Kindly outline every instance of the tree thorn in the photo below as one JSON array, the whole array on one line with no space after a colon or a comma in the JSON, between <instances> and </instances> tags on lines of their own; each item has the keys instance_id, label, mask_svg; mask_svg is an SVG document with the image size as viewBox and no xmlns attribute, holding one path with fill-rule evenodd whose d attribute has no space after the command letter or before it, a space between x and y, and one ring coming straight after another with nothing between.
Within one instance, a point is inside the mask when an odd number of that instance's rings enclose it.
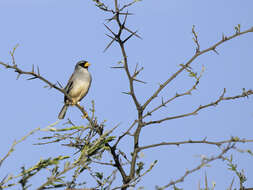
<instances>
[{"instance_id":1,"label":"tree thorn","mask_svg":"<svg viewBox=\"0 0 253 190\"><path fill-rule=\"evenodd\" d=\"M39 78L36 76L32 77L27 79L28 80L33 80Z\"/></svg>"},{"instance_id":2,"label":"tree thorn","mask_svg":"<svg viewBox=\"0 0 253 190\"><path fill-rule=\"evenodd\" d=\"M124 94L131 95L131 92L121 92Z\"/></svg>"},{"instance_id":3,"label":"tree thorn","mask_svg":"<svg viewBox=\"0 0 253 190\"><path fill-rule=\"evenodd\" d=\"M105 24L104 25L116 38L117 35Z\"/></svg>"},{"instance_id":4,"label":"tree thorn","mask_svg":"<svg viewBox=\"0 0 253 190\"><path fill-rule=\"evenodd\" d=\"M130 39L131 37L137 33L137 29L136 31L130 34L123 42L124 43Z\"/></svg>"},{"instance_id":5,"label":"tree thorn","mask_svg":"<svg viewBox=\"0 0 253 190\"><path fill-rule=\"evenodd\" d=\"M37 66L37 71L39 77L40 75L40 73L39 66Z\"/></svg>"},{"instance_id":6,"label":"tree thorn","mask_svg":"<svg viewBox=\"0 0 253 190\"><path fill-rule=\"evenodd\" d=\"M124 25L124 29L135 36L140 39L142 39L142 37L132 31L126 27ZM136 30L136 32L137 32L137 31Z\"/></svg>"},{"instance_id":7,"label":"tree thorn","mask_svg":"<svg viewBox=\"0 0 253 190\"><path fill-rule=\"evenodd\" d=\"M16 80L18 80L21 75L21 73L18 73Z\"/></svg>"},{"instance_id":8,"label":"tree thorn","mask_svg":"<svg viewBox=\"0 0 253 190\"><path fill-rule=\"evenodd\" d=\"M218 56L219 54L215 48L213 48L213 50Z\"/></svg>"},{"instance_id":9,"label":"tree thorn","mask_svg":"<svg viewBox=\"0 0 253 190\"><path fill-rule=\"evenodd\" d=\"M106 47L103 52L105 52L112 44L115 40L117 38L115 38L112 40L111 41Z\"/></svg>"}]
</instances>

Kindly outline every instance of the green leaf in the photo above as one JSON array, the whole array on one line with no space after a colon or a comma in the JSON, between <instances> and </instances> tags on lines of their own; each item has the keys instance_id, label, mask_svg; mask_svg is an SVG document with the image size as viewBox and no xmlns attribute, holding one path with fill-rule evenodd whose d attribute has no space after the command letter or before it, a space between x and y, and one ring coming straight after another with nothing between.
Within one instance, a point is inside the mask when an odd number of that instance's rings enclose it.
<instances>
[{"instance_id":1,"label":"green leaf","mask_svg":"<svg viewBox=\"0 0 253 190\"><path fill-rule=\"evenodd\" d=\"M95 172L95 176L101 180L103 179L103 173Z\"/></svg>"},{"instance_id":2,"label":"green leaf","mask_svg":"<svg viewBox=\"0 0 253 190\"><path fill-rule=\"evenodd\" d=\"M138 169L137 167L136 174L139 175L140 175L141 170L144 168L144 163L143 162L139 162L137 163Z\"/></svg>"}]
</instances>

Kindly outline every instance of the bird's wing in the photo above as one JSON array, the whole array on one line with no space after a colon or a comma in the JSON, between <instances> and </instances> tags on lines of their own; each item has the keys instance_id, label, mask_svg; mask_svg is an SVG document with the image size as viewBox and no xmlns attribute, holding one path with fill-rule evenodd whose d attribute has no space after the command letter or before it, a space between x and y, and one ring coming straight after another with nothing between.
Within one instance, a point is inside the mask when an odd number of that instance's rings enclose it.
<instances>
[{"instance_id":1,"label":"bird's wing","mask_svg":"<svg viewBox=\"0 0 253 190\"><path fill-rule=\"evenodd\" d=\"M66 93L69 94L69 93L73 87L73 75L75 74L72 74L65 88ZM64 102L66 103L67 98L68 97L64 96Z\"/></svg>"}]
</instances>

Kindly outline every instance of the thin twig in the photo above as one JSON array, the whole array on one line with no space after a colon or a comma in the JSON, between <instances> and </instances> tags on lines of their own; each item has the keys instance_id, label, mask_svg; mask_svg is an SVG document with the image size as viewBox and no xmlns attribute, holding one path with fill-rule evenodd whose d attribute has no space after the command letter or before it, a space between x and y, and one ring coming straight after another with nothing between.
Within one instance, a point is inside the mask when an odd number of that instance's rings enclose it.
<instances>
[{"instance_id":1,"label":"thin twig","mask_svg":"<svg viewBox=\"0 0 253 190\"><path fill-rule=\"evenodd\" d=\"M25 140L30 136L36 132L40 130L40 128L37 128L33 130L19 140L18 141L14 141L12 145L11 146L11 147L6 155L2 158L1 157L0 164L0 168L3 163L10 155L15 149L15 146Z\"/></svg>"},{"instance_id":2,"label":"thin twig","mask_svg":"<svg viewBox=\"0 0 253 190\"><path fill-rule=\"evenodd\" d=\"M218 105L221 101L230 100L232 100L240 98L247 97L253 94L253 91L251 90L246 91L239 95L228 97L224 97L226 91L225 88L221 96L215 101L205 105L201 105L196 109L193 111L189 113L178 115L170 117L167 117L159 120L151 121L145 123L145 126L152 124L155 124L160 123L164 121L175 119L186 117L190 116L197 115L200 110L204 109L209 107Z\"/></svg>"},{"instance_id":3,"label":"thin twig","mask_svg":"<svg viewBox=\"0 0 253 190\"><path fill-rule=\"evenodd\" d=\"M210 163L216 160L223 159L223 155L227 153L228 151L234 147L234 145L229 145L224 149L222 151L219 155L209 158L206 158L202 160L200 164L194 168L190 170L187 170L181 177L176 180L172 181L166 185L157 189L162 190L163 190L178 183L183 182L186 177L195 172L206 166Z\"/></svg>"},{"instance_id":4,"label":"thin twig","mask_svg":"<svg viewBox=\"0 0 253 190\"><path fill-rule=\"evenodd\" d=\"M163 99L161 104L150 111L149 111L142 117L144 118L148 116L151 116L152 114L153 113L161 108L166 106L169 102L171 102L176 99L180 97L182 97L186 95L191 95L193 90L196 90L198 83L199 85L199 80L196 80L196 81L192 87L190 88L192 89L190 89L185 92L181 93L177 93L171 98L169 98L168 100L164 101Z\"/></svg>"},{"instance_id":5,"label":"thin twig","mask_svg":"<svg viewBox=\"0 0 253 190\"><path fill-rule=\"evenodd\" d=\"M214 145L219 147L223 144L232 143L240 143L253 142L253 139L240 139L236 137L231 137L230 139L221 141L207 141L206 138L202 140L189 140L185 141L171 142L163 142L155 144L139 147L139 151L147 149L152 148L163 146L172 146L170 145L179 146L185 144L205 144Z\"/></svg>"},{"instance_id":6,"label":"thin twig","mask_svg":"<svg viewBox=\"0 0 253 190\"><path fill-rule=\"evenodd\" d=\"M233 35L229 36L230 37L223 38L219 41L210 47L201 51L195 53L190 60L187 61L186 64L183 65L186 67L182 67L163 83L159 86L159 87L145 102L142 107L143 109L144 110L154 98L156 98L161 91L174 79L183 71L185 70L185 68L189 67L192 62L201 55L202 55L210 51L212 51L216 49L217 47L225 42L237 37L241 35L246 34L252 32L253 32L253 27L249 29L242 32L238 32Z\"/></svg>"}]
</instances>

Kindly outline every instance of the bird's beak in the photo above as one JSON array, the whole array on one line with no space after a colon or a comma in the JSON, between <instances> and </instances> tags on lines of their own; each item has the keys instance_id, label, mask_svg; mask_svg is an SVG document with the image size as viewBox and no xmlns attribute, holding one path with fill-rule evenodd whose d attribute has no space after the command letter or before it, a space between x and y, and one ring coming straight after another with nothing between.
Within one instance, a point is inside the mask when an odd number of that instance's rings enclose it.
<instances>
[{"instance_id":1,"label":"bird's beak","mask_svg":"<svg viewBox=\"0 0 253 190\"><path fill-rule=\"evenodd\" d=\"M91 65L89 62L86 62L84 66L87 67Z\"/></svg>"}]
</instances>

